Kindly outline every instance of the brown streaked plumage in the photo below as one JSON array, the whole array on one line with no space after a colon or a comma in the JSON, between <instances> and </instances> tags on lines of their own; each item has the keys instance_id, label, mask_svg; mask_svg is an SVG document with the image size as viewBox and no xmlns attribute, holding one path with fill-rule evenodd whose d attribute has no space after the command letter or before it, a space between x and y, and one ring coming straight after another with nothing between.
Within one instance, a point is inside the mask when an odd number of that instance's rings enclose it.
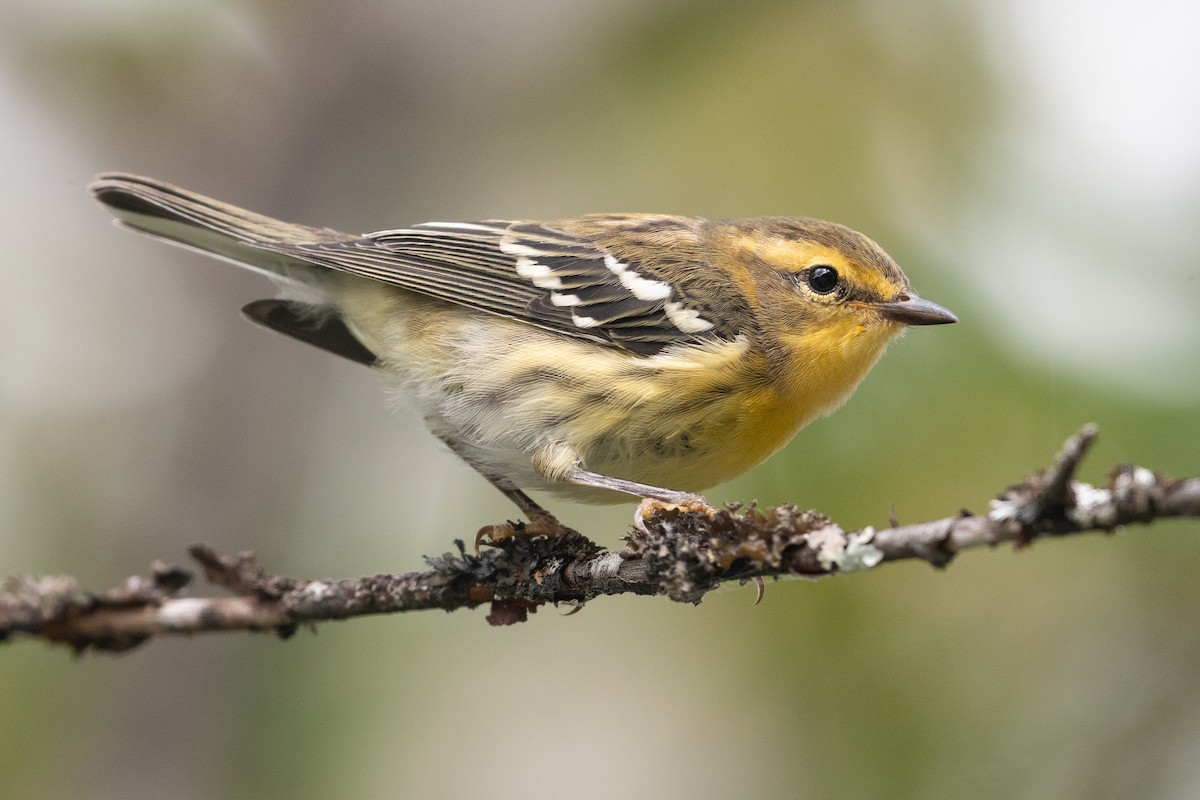
<instances>
[{"instance_id":1,"label":"brown streaked plumage","mask_svg":"<svg viewBox=\"0 0 1200 800\"><path fill-rule=\"evenodd\" d=\"M555 221L433 222L358 236L281 222L148 178L112 173L98 177L91 190L128 228L210 253L268 274L282 288L282 299L258 301L245 310L258 323L351 359L379 367L415 404L431 431L531 515L546 515L523 491L538 488L600 503L619 499L616 491L666 502L699 502L694 492L739 474L784 444L809 420L841 404L904 325L954 322L950 312L913 294L902 271L873 241L843 226L814 219L774 217L718 222L664 215L600 214Z\"/></svg>"}]
</instances>

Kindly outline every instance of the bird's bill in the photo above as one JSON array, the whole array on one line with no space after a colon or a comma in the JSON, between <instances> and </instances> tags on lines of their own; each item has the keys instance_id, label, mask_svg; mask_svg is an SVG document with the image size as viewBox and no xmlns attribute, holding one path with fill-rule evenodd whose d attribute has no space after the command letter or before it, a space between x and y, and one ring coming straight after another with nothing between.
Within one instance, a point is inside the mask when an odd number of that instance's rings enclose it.
<instances>
[{"instance_id":1,"label":"bird's bill","mask_svg":"<svg viewBox=\"0 0 1200 800\"><path fill-rule=\"evenodd\" d=\"M954 323L958 322L957 315L940 305L912 294L902 294L897 301L874 304L880 315L886 319L908 325L930 325Z\"/></svg>"}]
</instances>

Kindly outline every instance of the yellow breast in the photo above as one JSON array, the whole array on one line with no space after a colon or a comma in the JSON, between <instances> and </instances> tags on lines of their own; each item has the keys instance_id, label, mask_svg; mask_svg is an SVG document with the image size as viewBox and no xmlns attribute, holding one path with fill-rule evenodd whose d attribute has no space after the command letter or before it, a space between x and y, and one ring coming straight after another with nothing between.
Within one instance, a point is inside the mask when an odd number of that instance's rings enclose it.
<instances>
[{"instance_id":1,"label":"yellow breast","mask_svg":"<svg viewBox=\"0 0 1200 800\"><path fill-rule=\"evenodd\" d=\"M850 323L779 343L774 354L747 338L670 348L654 356L642 356L565 337L511 321L395 291L385 304L375 294L357 310L358 334L381 352L398 388L415 402L429 428L484 474L505 477L520 487L549 491L587 502L623 502L629 498L613 492L546 480L532 467L531 454L548 443L565 445L578 454L583 467L602 474L674 489L699 491L744 473L787 443L804 424L840 405L879 357L892 330Z\"/></svg>"}]
</instances>

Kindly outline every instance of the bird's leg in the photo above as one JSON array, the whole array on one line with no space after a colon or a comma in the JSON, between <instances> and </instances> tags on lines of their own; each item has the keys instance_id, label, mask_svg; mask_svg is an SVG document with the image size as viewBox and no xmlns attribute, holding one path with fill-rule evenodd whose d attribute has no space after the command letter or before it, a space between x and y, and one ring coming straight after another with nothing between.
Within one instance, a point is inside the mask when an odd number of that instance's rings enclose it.
<instances>
[{"instance_id":1,"label":"bird's leg","mask_svg":"<svg viewBox=\"0 0 1200 800\"><path fill-rule=\"evenodd\" d=\"M565 475L564 480L581 485L616 491L664 504L699 510L712 508L707 500L700 494L664 488L596 473L577 466Z\"/></svg>"},{"instance_id":2,"label":"bird's leg","mask_svg":"<svg viewBox=\"0 0 1200 800\"><path fill-rule=\"evenodd\" d=\"M439 437L448 448L473 467L497 489L517 506L528 521L521 532L523 536L555 536L569 530L551 513L507 480L493 476L479 469L465 454L453 438ZM517 535L517 530L512 524L504 523L484 526L477 532L475 540L475 550L478 554L481 543L486 540L493 543Z\"/></svg>"},{"instance_id":3,"label":"bird's leg","mask_svg":"<svg viewBox=\"0 0 1200 800\"><path fill-rule=\"evenodd\" d=\"M668 489L596 473L577 466L566 474L565 479L577 484L621 492L643 498L635 512L633 525L638 529L646 533L645 519L656 510L667 508L674 508L702 513L711 517L715 510L705 497L696 493Z\"/></svg>"},{"instance_id":4,"label":"bird's leg","mask_svg":"<svg viewBox=\"0 0 1200 800\"><path fill-rule=\"evenodd\" d=\"M558 442L551 442L541 446L532 454L532 464L537 472L548 481L573 483L577 485L614 491L669 505L698 510L711 510L710 504L699 494L668 489L591 471L583 467L583 460L579 453L568 445Z\"/></svg>"},{"instance_id":5,"label":"bird's leg","mask_svg":"<svg viewBox=\"0 0 1200 800\"><path fill-rule=\"evenodd\" d=\"M550 512L545 509L520 489L504 486L495 480L491 482L507 497L514 502L529 521L525 528L526 535L533 536L545 535L549 536L556 535L568 529Z\"/></svg>"}]
</instances>

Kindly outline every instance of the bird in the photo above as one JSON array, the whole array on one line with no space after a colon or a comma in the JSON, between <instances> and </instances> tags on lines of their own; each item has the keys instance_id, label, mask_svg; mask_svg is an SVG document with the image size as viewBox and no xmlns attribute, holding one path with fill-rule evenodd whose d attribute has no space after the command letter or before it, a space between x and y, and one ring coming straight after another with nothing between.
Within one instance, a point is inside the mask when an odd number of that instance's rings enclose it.
<instances>
[{"instance_id":1,"label":"bird","mask_svg":"<svg viewBox=\"0 0 1200 800\"><path fill-rule=\"evenodd\" d=\"M801 427L842 405L895 338L908 327L958 322L953 312L916 294L901 268L877 243L846 226L813 218L775 216L716 221L668 214L604 213L548 221L491 219L471 222L429 222L356 235L273 219L155 179L126 173L98 174L89 190L123 227L264 273L277 285L278 296L246 304L242 313L259 325L383 372L387 389L414 406L431 433L511 500L539 531L562 527L528 492L543 492L587 503L611 503L638 498L649 504L712 509L700 491L744 473L789 442Z\"/></svg>"}]
</instances>

